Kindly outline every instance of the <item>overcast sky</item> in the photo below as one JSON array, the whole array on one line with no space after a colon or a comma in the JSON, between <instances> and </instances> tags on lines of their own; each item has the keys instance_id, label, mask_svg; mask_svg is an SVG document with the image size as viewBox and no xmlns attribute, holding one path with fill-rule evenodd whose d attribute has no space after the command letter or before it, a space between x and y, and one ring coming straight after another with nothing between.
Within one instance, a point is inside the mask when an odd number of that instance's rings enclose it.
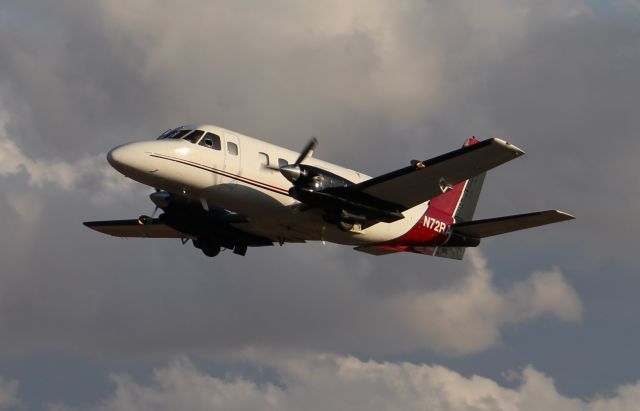
<instances>
[{"instance_id":1,"label":"overcast sky","mask_svg":"<svg viewBox=\"0 0 640 411\"><path fill-rule=\"evenodd\" d=\"M0 410L175 410L248 409L633 410L640 404L640 323L638 237L640 126L640 4L639 0L329 1L320 2L95 0L87 1L1 0L0 5L0 293ZM507 138L528 154L489 173L476 215L480 218L555 208L577 215L574 221L487 240L461 262L408 254L374 257L341 246L312 244L249 250L245 258L227 252L212 260L176 240L120 240L85 229L82 220L133 218L151 212L150 189L111 171L103 155L116 144L154 138L168 128L187 123L211 123L297 150L314 134L321 141L316 156L375 176L459 147L467 136Z\"/></svg>"}]
</instances>

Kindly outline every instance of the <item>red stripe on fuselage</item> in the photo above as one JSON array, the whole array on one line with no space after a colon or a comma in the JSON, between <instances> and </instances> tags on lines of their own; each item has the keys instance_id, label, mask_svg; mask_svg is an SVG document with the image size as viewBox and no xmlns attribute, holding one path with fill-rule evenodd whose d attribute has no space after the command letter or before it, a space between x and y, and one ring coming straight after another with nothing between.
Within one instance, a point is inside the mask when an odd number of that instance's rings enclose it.
<instances>
[{"instance_id":1,"label":"red stripe on fuselage","mask_svg":"<svg viewBox=\"0 0 640 411\"><path fill-rule=\"evenodd\" d=\"M150 155L154 157L176 162L195 167L203 170L208 171L252 185L272 191L281 194L288 195L288 190L246 177L231 173L208 166L188 160L165 155L155 153Z\"/></svg>"}]
</instances>

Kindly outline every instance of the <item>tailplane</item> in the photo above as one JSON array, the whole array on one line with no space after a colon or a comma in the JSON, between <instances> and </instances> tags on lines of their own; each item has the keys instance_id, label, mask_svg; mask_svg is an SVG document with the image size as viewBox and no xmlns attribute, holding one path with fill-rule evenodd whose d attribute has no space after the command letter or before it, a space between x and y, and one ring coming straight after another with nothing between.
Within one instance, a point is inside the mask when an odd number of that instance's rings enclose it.
<instances>
[{"instance_id":1,"label":"tailplane","mask_svg":"<svg viewBox=\"0 0 640 411\"><path fill-rule=\"evenodd\" d=\"M453 233L461 236L479 239L507 233L573 219L575 218L569 214L556 210L548 210L546 211L500 217L488 219L455 223L452 227Z\"/></svg>"},{"instance_id":2,"label":"tailplane","mask_svg":"<svg viewBox=\"0 0 640 411\"><path fill-rule=\"evenodd\" d=\"M354 249L374 255L382 255L400 252L410 252L459 260L463 259L466 248L479 246L481 239L493 236L573 219L573 216L558 210L551 210L479 220L473 220L474 215L486 175L486 171L452 186L442 177L438 184L442 193L429 200L424 216L411 230L392 242L386 244L364 245ZM479 143L473 136L465 142L464 147Z\"/></svg>"},{"instance_id":3,"label":"tailplane","mask_svg":"<svg viewBox=\"0 0 640 411\"><path fill-rule=\"evenodd\" d=\"M461 260L467 247L474 247L478 245L481 239L511 232L574 219L572 215L556 210L551 210L479 220L474 221L473 216L475 211L486 174L485 172L456 185L441 195L434 198L430 201L429 208L434 208L452 217L451 234L445 245L436 248L432 255L441 257ZM463 146L475 144L479 141L474 138L469 138Z\"/></svg>"}]
</instances>

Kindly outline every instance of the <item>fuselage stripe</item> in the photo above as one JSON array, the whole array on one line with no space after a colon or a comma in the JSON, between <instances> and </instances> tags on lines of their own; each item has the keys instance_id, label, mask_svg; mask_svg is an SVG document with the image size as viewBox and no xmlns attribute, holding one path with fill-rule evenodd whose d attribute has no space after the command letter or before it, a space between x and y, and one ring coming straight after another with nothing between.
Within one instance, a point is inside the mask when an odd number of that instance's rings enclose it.
<instances>
[{"instance_id":1,"label":"fuselage stripe","mask_svg":"<svg viewBox=\"0 0 640 411\"><path fill-rule=\"evenodd\" d=\"M289 196L288 190L259 181L221 170L192 161L165 155L154 153L149 156L176 162L194 167L236 180L281 194Z\"/></svg>"}]
</instances>

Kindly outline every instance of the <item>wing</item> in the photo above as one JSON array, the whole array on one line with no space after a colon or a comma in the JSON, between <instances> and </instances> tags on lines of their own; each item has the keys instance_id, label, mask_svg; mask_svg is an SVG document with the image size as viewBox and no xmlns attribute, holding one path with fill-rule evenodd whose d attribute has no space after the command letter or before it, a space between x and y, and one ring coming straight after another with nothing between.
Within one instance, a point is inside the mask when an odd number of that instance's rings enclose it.
<instances>
[{"instance_id":1,"label":"wing","mask_svg":"<svg viewBox=\"0 0 640 411\"><path fill-rule=\"evenodd\" d=\"M555 210L547 210L549 211L535 212L531 213L480 220L458 223L452 226L454 233L479 239L515 231L559 222L574 219L574 217L561 211Z\"/></svg>"},{"instance_id":2,"label":"wing","mask_svg":"<svg viewBox=\"0 0 640 411\"><path fill-rule=\"evenodd\" d=\"M83 222L85 226L102 233L118 237L160 238L193 238L190 235L180 232L157 220L151 221L143 225L139 220L130 219L132 220L117 220L101 221Z\"/></svg>"},{"instance_id":3,"label":"wing","mask_svg":"<svg viewBox=\"0 0 640 411\"><path fill-rule=\"evenodd\" d=\"M410 166L371 179L355 185L342 188L342 195L356 197L369 197L382 204L393 204L400 208L396 211L403 211L436 197L455 185L524 154L521 149L500 139L493 138L420 162L415 162Z\"/></svg>"}]
</instances>

